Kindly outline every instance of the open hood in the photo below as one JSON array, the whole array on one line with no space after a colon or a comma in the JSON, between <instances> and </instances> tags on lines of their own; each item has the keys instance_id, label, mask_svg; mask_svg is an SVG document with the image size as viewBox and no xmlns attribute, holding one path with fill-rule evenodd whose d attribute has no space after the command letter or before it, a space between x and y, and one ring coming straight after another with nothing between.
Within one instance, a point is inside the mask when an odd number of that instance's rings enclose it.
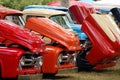
<instances>
[{"instance_id":1,"label":"open hood","mask_svg":"<svg viewBox=\"0 0 120 80\"><path fill-rule=\"evenodd\" d=\"M83 21L89 14L94 13L95 13L95 9L93 8L88 8L84 6L77 5L73 5L69 7L69 10L74 18L77 22L77 23L82 24Z\"/></svg>"},{"instance_id":2,"label":"open hood","mask_svg":"<svg viewBox=\"0 0 120 80\"><path fill-rule=\"evenodd\" d=\"M43 47L42 49L43 45L45 45L43 41L37 36L32 33L30 33L30 32L25 30L21 28L19 28L21 27L9 21L4 20L0 20L0 36L12 41L15 43L17 43L24 46L28 48L33 52L38 52L42 51Z\"/></svg>"},{"instance_id":3,"label":"open hood","mask_svg":"<svg viewBox=\"0 0 120 80\"><path fill-rule=\"evenodd\" d=\"M114 58L118 56L120 56L120 31L117 26L116 24L109 15L102 15L96 14L92 14L90 15L83 21L82 25L82 29L87 35L91 41L92 43L92 49L88 52L86 57L90 63L94 65L95 64L106 58Z\"/></svg>"},{"instance_id":4,"label":"open hood","mask_svg":"<svg viewBox=\"0 0 120 80\"><path fill-rule=\"evenodd\" d=\"M73 51L74 50L80 50L81 49L80 45L79 40L76 36L69 32L65 29L63 28L59 25L51 20L47 18L32 18L28 19L26 24L25 27L30 29L31 30L32 30L41 34L42 35L46 36L51 39L63 45L69 50Z\"/></svg>"}]
</instances>

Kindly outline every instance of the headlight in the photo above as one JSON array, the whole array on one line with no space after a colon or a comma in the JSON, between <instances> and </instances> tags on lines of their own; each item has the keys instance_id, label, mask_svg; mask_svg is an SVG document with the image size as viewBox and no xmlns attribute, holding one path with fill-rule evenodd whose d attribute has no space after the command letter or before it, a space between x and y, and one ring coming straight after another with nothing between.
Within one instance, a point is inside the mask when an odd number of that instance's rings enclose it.
<instances>
[{"instance_id":1,"label":"headlight","mask_svg":"<svg viewBox=\"0 0 120 80\"><path fill-rule=\"evenodd\" d=\"M22 66L25 65L24 58L25 57L22 57L19 62L19 64L18 69L21 70L22 70Z\"/></svg>"},{"instance_id":2,"label":"headlight","mask_svg":"<svg viewBox=\"0 0 120 80\"><path fill-rule=\"evenodd\" d=\"M19 63L20 63L21 66L24 66L25 65L24 58L25 57L22 57Z\"/></svg>"},{"instance_id":3,"label":"headlight","mask_svg":"<svg viewBox=\"0 0 120 80\"><path fill-rule=\"evenodd\" d=\"M41 67L43 63L43 57L42 56L38 56L40 57L35 58L35 68L41 69Z\"/></svg>"}]
</instances>

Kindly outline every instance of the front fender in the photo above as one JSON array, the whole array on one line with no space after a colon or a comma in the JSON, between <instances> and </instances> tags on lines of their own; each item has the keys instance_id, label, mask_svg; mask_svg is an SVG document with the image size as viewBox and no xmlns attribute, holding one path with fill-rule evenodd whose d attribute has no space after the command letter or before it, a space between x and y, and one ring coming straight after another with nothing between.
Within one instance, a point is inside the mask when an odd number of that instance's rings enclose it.
<instances>
[{"instance_id":1,"label":"front fender","mask_svg":"<svg viewBox=\"0 0 120 80\"><path fill-rule=\"evenodd\" d=\"M15 49L9 48L0 48L0 62L1 74L2 78L13 78L17 77L18 73L17 74L18 63L20 58L24 52L25 51L19 50L21 49L17 49L13 48Z\"/></svg>"},{"instance_id":2,"label":"front fender","mask_svg":"<svg viewBox=\"0 0 120 80\"><path fill-rule=\"evenodd\" d=\"M57 64L57 60L59 55L62 50L61 48L57 47L50 46L46 46L45 52L44 50L42 57L43 55L43 59L42 72L45 73L57 73L58 69L58 66L55 64Z\"/></svg>"}]
</instances>

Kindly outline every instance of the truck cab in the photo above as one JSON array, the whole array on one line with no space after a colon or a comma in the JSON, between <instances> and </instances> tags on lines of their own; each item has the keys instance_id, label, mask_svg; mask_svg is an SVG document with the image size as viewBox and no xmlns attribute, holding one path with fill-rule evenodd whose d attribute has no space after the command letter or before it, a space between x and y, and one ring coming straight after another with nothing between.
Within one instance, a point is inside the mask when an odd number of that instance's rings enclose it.
<instances>
[{"instance_id":1,"label":"truck cab","mask_svg":"<svg viewBox=\"0 0 120 80\"><path fill-rule=\"evenodd\" d=\"M0 14L0 19L8 20L13 22L23 27L25 24L25 22L23 18L22 17L23 13L20 11L8 8L1 6L0 7L0 11L1 9Z\"/></svg>"},{"instance_id":2,"label":"truck cab","mask_svg":"<svg viewBox=\"0 0 120 80\"><path fill-rule=\"evenodd\" d=\"M48 6L48 5L30 5L25 7L24 10L27 10L27 9L49 9L51 11L51 10L54 10L55 11L56 10L56 11L62 11L66 13L65 17L66 16L65 22L67 23L66 25L70 26L73 29L73 31L75 31L77 33L77 35L80 40L80 41L86 40L87 39L87 37L84 32L81 30L81 25L76 23L76 22L71 15L70 11L69 11L69 9L65 7L61 7L59 6L59 7L58 6ZM51 19L56 22L57 19L57 17L54 17L54 19ZM61 26L65 26L60 24ZM59 23L58 23L59 24Z\"/></svg>"}]
</instances>

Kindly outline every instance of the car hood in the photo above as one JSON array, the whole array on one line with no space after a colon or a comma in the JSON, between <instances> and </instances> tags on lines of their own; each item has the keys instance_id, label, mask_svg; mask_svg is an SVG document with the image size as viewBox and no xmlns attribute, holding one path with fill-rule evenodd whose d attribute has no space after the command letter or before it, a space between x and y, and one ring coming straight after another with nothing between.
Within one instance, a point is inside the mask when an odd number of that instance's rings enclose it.
<instances>
[{"instance_id":1,"label":"car hood","mask_svg":"<svg viewBox=\"0 0 120 80\"><path fill-rule=\"evenodd\" d=\"M69 7L69 10L76 21L77 23L82 24L83 20L90 14L93 13L95 13L95 12L94 8L87 8L84 6L77 5L73 5Z\"/></svg>"},{"instance_id":2,"label":"car hood","mask_svg":"<svg viewBox=\"0 0 120 80\"><path fill-rule=\"evenodd\" d=\"M90 63L94 65L95 64L100 61L106 58L112 58L118 56L120 56L120 31L117 26L116 24L109 15L103 15L95 14L91 14L83 21L82 25L82 29L87 35L91 41L92 43L92 49L88 52L86 57Z\"/></svg>"},{"instance_id":3,"label":"car hood","mask_svg":"<svg viewBox=\"0 0 120 80\"><path fill-rule=\"evenodd\" d=\"M41 34L41 35L48 36L46 37L50 38L55 41L63 45L69 50L73 51L74 50L80 50L81 49L80 45L79 40L75 35L69 32L65 29L63 28L59 25L51 20L47 18L32 18L28 19L26 24L25 27L30 29L31 30L32 30Z\"/></svg>"},{"instance_id":4,"label":"car hood","mask_svg":"<svg viewBox=\"0 0 120 80\"><path fill-rule=\"evenodd\" d=\"M0 36L6 38L8 40L10 40L14 42L15 43L17 43L23 46L28 48L33 52L41 52L43 48L43 47L45 44L39 37L34 34L29 32L30 31L25 30L19 26L9 21L5 20L0 20Z\"/></svg>"}]
</instances>

